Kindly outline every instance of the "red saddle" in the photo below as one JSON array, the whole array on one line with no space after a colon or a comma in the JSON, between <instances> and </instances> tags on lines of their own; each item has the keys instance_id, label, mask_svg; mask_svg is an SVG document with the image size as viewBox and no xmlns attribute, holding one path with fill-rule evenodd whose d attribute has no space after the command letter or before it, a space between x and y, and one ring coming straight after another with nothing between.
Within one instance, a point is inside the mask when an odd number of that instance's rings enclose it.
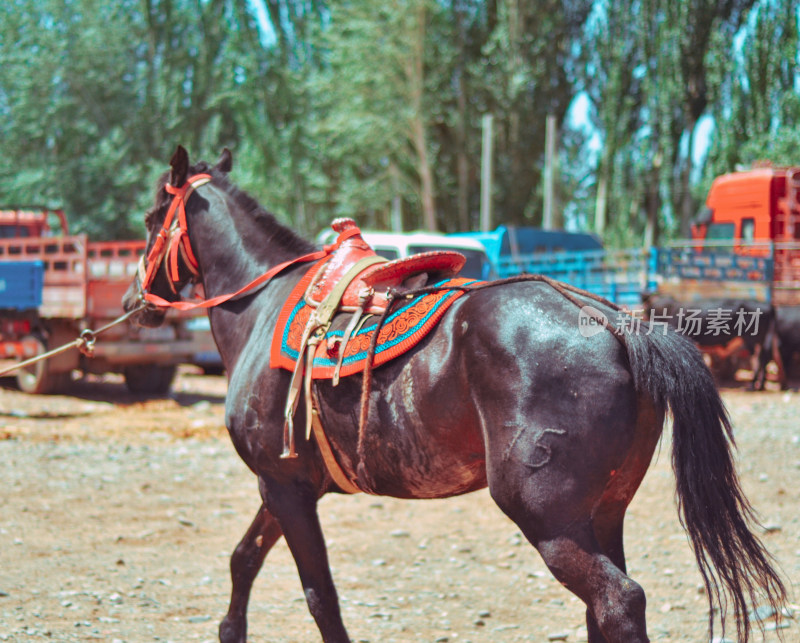
<instances>
[{"instance_id":1,"label":"red saddle","mask_svg":"<svg viewBox=\"0 0 800 643\"><path fill-rule=\"evenodd\" d=\"M351 312L350 321L335 351L339 355L332 372L333 385L338 384L350 338L365 313L383 313L387 307L387 290L426 272L425 277L413 280L413 287L419 287L432 276L443 278L457 274L467 259L457 252L433 252L389 262L377 255L361 236L360 231L352 219L344 218L335 220L331 227L339 234L335 245L325 250L332 254L311 267L298 284L279 315L273 338L270 367L286 367L292 372L285 410L284 449L281 458L295 458L293 419L302 391L306 406L306 439L310 438L314 413L311 385L314 371L315 356L321 344L327 345L325 337L339 311ZM428 324L434 324L447 306L442 306L438 315L427 315ZM403 343L404 347L414 345L424 330ZM284 345L292 354L286 360L283 354ZM301 320L294 317L298 310L304 313ZM450 291L448 295L460 295L464 292ZM302 297L307 305L297 307ZM290 339L282 341L287 333Z\"/></svg>"},{"instance_id":2,"label":"red saddle","mask_svg":"<svg viewBox=\"0 0 800 643\"><path fill-rule=\"evenodd\" d=\"M333 230L339 233L339 245L308 289L305 299L308 304L314 307L319 306L334 289L339 282L362 260L366 266L355 276L350 275L351 281L347 286L337 309L345 311L354 311L360 307L360 296L370 293L364 312L382 313L386 306L386 294L389 288L397 288L417 276L425 274L428 281L437 281L456 275L462 268L466 260L462 254L452 251L438 251L422 253L390 261L382 261L362 237L355 221L349 218L339 218L332 223ZM375 262L370 264L370 257L375 257Z\"/></svg>"}]
</instances>

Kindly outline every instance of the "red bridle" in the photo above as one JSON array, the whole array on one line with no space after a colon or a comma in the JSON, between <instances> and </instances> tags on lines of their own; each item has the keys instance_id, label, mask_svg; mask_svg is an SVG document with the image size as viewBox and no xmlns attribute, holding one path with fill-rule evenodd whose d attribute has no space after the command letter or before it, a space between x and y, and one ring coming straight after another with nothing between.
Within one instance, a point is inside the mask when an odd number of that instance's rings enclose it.
<instances>
[{"instance_id":1,"label":"red bridle","mask_svg":"<svg viewBox=\"0 0 800 643\"><path fill-rule=\"evenodd\" d=\"M177 293L175 285L179 282L179 257L182 256L185 264L195 277L199 276L199 267L191 246L188 235L185 206L188 199L196 188L209 182L212 177L207 174L198 174L189 178L183 186L177 188L167 183L165 190L173 196L163 224L146 259L139 265L141 287L146 297L159 267L163 262L167 275L169 284L173 292Z\"/></svg>"},{"instance_id":2,"label":"red bridle","mask_svg":"<svg viewBox=\"0 0 800 643\"><path fill-rule=\"evenodd\" d=\"M198 174L189 178L183 186L176 188L168 184L164 187L173 197L163 224L146 259L142 257L139 266L139 276L141 287L141 296L144 301L158 307L169 307L184 311L199 308L208 308L221 304L265 283L290 265L323 259L333 252L346 239L361 232L356 228L351 228L341 233L334 244L325 247L321 250L278 264L235 292L196 302L178 301L168 301L149 291L157 271L163 262L167 276L167 280L173 292L177 294L176 284L180 282L178 258L182 256L185 264L195 277L200 277L199 265L191 246L188 232L185 205L195 189L211 181L211 176L207 174Z\"/></svg>"}]
</instances>

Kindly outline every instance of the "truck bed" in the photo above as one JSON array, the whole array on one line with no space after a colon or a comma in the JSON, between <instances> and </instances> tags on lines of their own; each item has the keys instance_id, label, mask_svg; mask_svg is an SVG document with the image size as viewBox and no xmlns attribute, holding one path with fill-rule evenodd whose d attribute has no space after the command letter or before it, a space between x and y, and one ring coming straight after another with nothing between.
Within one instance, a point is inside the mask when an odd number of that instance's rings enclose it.
<instances>
[{"instance_id":1,"label":"truck bed","mask_svg":"<svg viewBox=\"0 0 800 643\"><path fill-rule=\"evenodd\" d=\"M39 290L41 301L34 307L38 307L40 316L45 319L113 319L122 314L121 298L136 272L138 259L145 247L145 241L88 242L86 235L75 235L64 237L44 237L13 239L0 239L0 265L5 270L10 270L7 266L36 262L43 267L43 283ZM25 289L20 283L20 291Z\"/></svg>"}]
</instances>

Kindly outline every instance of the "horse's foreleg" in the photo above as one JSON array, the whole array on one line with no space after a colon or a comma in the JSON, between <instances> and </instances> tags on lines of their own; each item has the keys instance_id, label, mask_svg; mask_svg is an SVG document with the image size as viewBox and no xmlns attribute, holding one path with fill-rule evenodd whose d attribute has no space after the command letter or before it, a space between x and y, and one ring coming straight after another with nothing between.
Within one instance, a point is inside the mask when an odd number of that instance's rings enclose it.
<instances>
[{"instance_id":1,"label":"horse's foreleg","mask_svg":"<svg viewBox=\"0 0 800 643\"><path fill-rule=\"evenodd\" d=\"M246 613L252 585L268 552L282 534L281 530L277 522L263 504L232 555L230 563L232 589L229 609L219 628L220 643L246 643L247 627Z\"/></svg>"},{"instance_id":2,"label":"horse's foreleg","mask_svg":"<svg viewBox=\"0 0 800 643\"><path fill-rule=\"evenodd\" d=\"M264 499L270 511L278 520L297 567L309 610L315 621L325 643L351 643L343 623L337 595L330 570L325 542L317 512L317 498L310 489L302 489L295 486L288 487L268 486Z\"/></svg>"}]
</instances>

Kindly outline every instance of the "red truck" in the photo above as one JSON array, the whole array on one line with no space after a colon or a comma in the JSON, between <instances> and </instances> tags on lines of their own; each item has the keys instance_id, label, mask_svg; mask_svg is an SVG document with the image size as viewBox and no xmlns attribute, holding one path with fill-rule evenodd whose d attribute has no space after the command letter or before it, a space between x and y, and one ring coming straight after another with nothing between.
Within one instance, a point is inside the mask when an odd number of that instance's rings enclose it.
<instances>
[{"instance_id":1,"label":"red truck","mask_svg":"<svg viewBox=\"0 0 800 643\"><path fill-rule=\"evenodd\" d=\"M774 327L764 339L765 357L776 357L776 348L781 360L775 359L781 382L785 386L783 372L800 348L800 167L776 167L763 163L748 170L729 173L716 177L706 198L706 209L692 229L692 239L655 250L655 263L658 280L657 294L673 298L687 306L723 299L758 309L774 319Z\"/></svg>"},{"instance_id":2,"label":"red truck","mask_svg":"<svg viewBox=\"0 0 800 643\"><path fill-rule=\"evenodd\" d=\"M139 258L145 247L145 241L89 241L85 234L70 235L63 211L33 207L15 208L0 209L0 283L18 280L21 268L39 266L44 269L40 295L27 304L0 292L0 368L71 342L85 329L97 329L123 315L121 300L136 271ZM76 350L69 350L15 372L19 387L26 392L43 393L56 391L67 383L75 370L91 373L121 372L131 392L156 394L169 392L178 363L192 363L196 354L207 354L216 350L210 332L192 330L190 322L194 315L170 313L167 323L160 329L140 329L126 322L109 329L97 339L93 357L89 358ZM51 226L51 220L58 221L60 230L57 235Z\"/></svg>"},{"instance_id":3,"label":"red truck","mask_svg":"<svg viewBox=\"0 0 800 643\"><path fill-rule=\"evenodd\" d=\"M692 239L654 250L653 268L659 279L658 291L685 300L699 300L718 297L737 297L771 304L777 306L800 306L800 167L783 168L757 167L750 170L721 175L714 180L708 194L704 213L693 227Z\"/></svg>"}]
</instances>

